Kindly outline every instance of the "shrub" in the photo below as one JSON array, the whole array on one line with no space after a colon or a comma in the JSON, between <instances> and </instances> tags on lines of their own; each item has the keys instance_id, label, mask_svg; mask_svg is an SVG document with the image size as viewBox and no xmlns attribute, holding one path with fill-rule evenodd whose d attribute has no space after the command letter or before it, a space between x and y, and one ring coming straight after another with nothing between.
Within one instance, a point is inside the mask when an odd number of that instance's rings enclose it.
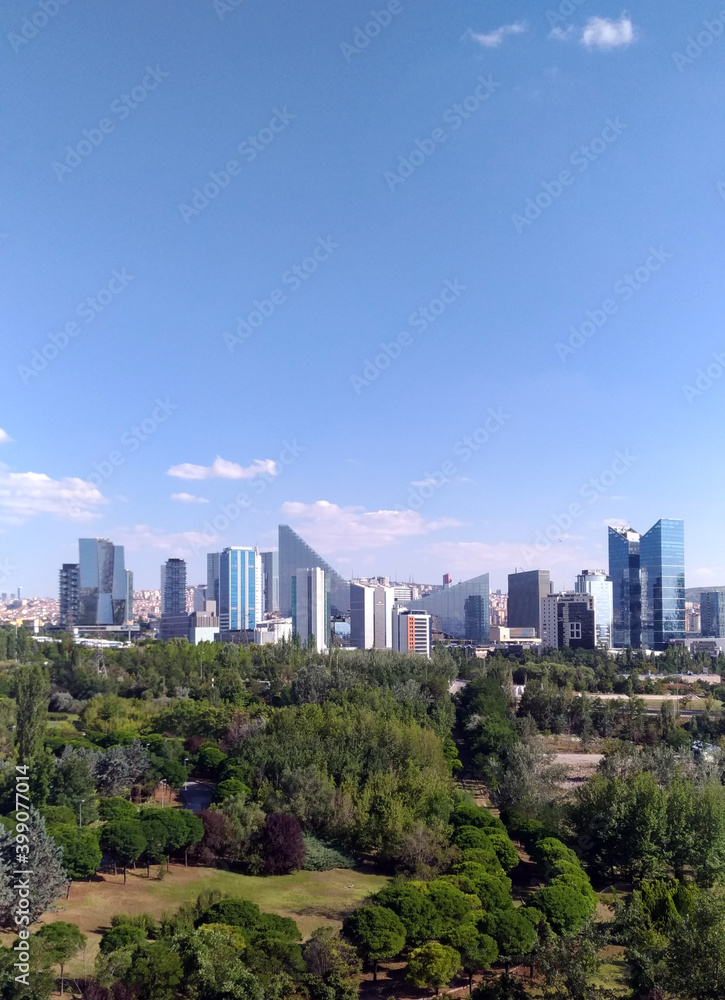
<instances>
[{"instance_id":1,"label":"shrub","mask_svg":"<svg viewBox=\"0 0 725 1000\"><path fill-rule=\"evenodd\" d=\"M356 861L354 857L336 846L324 842L309 833L303 837L305 852L304 870L313 871L326 871L334 869L350 869L355 867Z\"/></svg>"}]
</instances>

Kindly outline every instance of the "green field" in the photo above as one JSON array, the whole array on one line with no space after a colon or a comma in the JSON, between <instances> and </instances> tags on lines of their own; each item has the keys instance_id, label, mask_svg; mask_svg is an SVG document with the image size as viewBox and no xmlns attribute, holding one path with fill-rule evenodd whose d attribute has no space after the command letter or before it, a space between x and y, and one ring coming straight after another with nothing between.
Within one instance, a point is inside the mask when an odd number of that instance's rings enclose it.
<instances>
[{"instance_id":1,"label":"green field","mask_svg":"<svg viewBox=\"0 0 725 1000\"><path fill-rule=\"evenodd\" d=\"M59 899L57 911L44 915L42 922L63 920L77 924L88 938L88 946L68 970L76 976L91 971L103 929L108 927L113 914L150 912L158 919L164 912L172 912L185 902L194 900L202 889L212 889L254 901L262 910L294 918L306 939L320 925L340 926L344 915L390 881L385 876L350 870L335 869L328 872L298 872L288 876L255 877L209 868L187 868L172 864L170 873L161 881L156 877L158 869L152 868L151 879L147 879L145 870L129 871L125 887L122 875L100 876L91 881L73 883L69 900Z\"/></svg>"}]
</instances>

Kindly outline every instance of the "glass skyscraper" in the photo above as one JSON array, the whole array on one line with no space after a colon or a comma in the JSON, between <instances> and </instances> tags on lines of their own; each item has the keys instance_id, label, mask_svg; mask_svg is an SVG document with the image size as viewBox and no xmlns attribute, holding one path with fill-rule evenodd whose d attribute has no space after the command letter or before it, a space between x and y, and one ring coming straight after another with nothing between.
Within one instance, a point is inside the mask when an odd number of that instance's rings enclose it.
<instances>
[{"instance_id":1,"label":"glass skyscraper","mask_svg":"<svg viewBox=\"0 0 725 1000\"><path fill-rule=\"evenodd\" d=\"M457 639L463 639L482 644L489 642L490 626L489 574L484 574L475 578L452 586L447 585L417 600L404 601L405 606L413 610L427 611L432 616L435 629Z\"/></svg>"},{"instance_id":2,"label":"glass skyscraper","mask_svg":"<svg viewBox=\"0 0 725 1000\"><path fill-rule=\"evenodd\" d=\"M660 519L644 536L628 527L609 527L609 572L613 585L613 644L617 649L626 647L664 650L672 639L685 639L684 521L672 519Z\"/></svg>"},{"instance_id":3,"label":"glass skyscraper","mask_svg":"<svg viewBox=\"0 0 725 1000\"><path fill-rule=\"evenodd\" d=\"M161 615L182 615L186 613L186 584L187 568L186 563L183 559L171 558L161 567Z\"/></svg>"},{"instance_id":4,"label":"glass skyscraper","mask_svg":"<svg viewBox=\"0 0 725 1000\"><path fill-rule=\"evenodd\" d=\"M576 580L575 591L582 594L588 593L594 596L595 602L596 628L596 644L600 647L607 647L612 646L613 590L612 581L603 570L583 570Z\"/></svg>"},{"instance_id":5,"label":"glass skyscraper","mask_svg":"<svg viewBox=\"0 0 725 1000\"><path fill-rule=\"evenodd\" d=\"M660 519L640 540L641 591L641 646L646 649L665 650L672 639L682 639L686 637L685 614L684 521L672 519Z\"/></svg>"},{"instance_id":6,"label":"glass skyscraper","mask_svg":"<svg viewBox=\"0 0 725 1000\"><path fill-rule=\"evenodd\" d=\"M270 613L279 612L279 553L275 551L261 552L263 579L264 605L264 614L266 618Z\"/></svg>"},{"instance_id":7,"label":"glass skyscraper","mask_svg":"<svg viewBox=\"0 0 725 1000\"><path fill-rule=\"evenodd\" d=\"M79 604L78 625L122 625L127 619L127 579L124 561L124 549L105 539L79 538Z\"/></svg>"},{"instance_id":8,"label":"glass skyscraper","mask_svg":"<svg viewBox=\"0 0 725 1000\"><path fill-rule=\"evenodd\" d=\"M534 570L508 574L508 608L507 625L511 628L535 628L537 637L541 637L541 627L542 601L551 591L550 575L549 570Z\"/></svg>"},{"instance_id":9,"label":"glass skyscraper","mask_svg":"<svg viewBox=\"0 0 725 1000\"><path fill-rule=\"evenodd\" d=\"M228 547L221 552L219 562L220 569L219 580L219 623L221 631L254 629L255 625L262 620L262 567L260 554L257 549L245 547Z\"/></svg>"},{"instance_id":10,"label":"glass skyscraper","mask_svg":"<svg viewBox=\"0 0 725 1000\"><path fill-rule=\"evenodd\" d=\"M720 638L725 637L725 593L716 591L707 591L700 594L701 632L702 637L711 637Z\"/></svg>"},{"instance_id":11,"label":"glass skyscraper","mask_svg":"<svg viewBox=\"0 0 725 1000\"><path fill-rule=\"evenodd\" d=\"M349 610L350 589L349 583L336 571L298 535L288 525L279 525L278 532L279 570L279 610L284 617L292 617L292 580L299 567L323 569L329 592L330 614L334 617L345 616Z\"/></svg>"}]
</instances>

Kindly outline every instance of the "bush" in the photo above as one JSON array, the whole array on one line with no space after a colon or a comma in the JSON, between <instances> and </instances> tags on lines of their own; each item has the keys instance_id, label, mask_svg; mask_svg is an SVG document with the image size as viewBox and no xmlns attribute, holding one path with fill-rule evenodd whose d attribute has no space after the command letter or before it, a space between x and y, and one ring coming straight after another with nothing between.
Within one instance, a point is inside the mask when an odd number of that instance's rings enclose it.
<instances>
[{"instance_id":1,"label":"bush","mask_svg":"<svg viewBox=\"0 0 725 1000\"><path fill-rule=\"evenodd\" d=\"M135 914L137 915L121 914L114 915L111 919L111 923L112 927L123 926L129 926L139 928L144 931L147 936L151 935L155 928L156 922L152 914L148 913Z\"/></svg>"},{"instance_id":2,"label":"bush","mask_svg":"<svg viewBox=\"0 0 725 1000\"><path fill-rule=\"evenodd\" d=\"M100 801L99 806L99 816L101 820L108 821L131 819L137 818L138 814L138 809L127 800L121 797L111 797Z\"/></svg>"},{"instance_id":3,"label":"bush","mask_svg":"<svg viewBox=\"0 0 725 1000\"><path fill-rule=\"evenodd\" d=\"M212 800L213 804L221 804L227 799L239 796L249 797L251 794L251 789L239 779L235 778L227 778L219 783L215 788Z\"/></svg>"},{"instance_id":4,"label":"bush","mask_svg":"<svg viewBox=\"0 0 725 1000\"><path fill-rule=\"evenodd\" d=\"M143 944L146 939L146 933L139 927L128 924L121 924L112 927L103 934L100 945L100 951L105 954L124 948L137 946Z\"/></svg>"},{"instance_id":5,"label":"bush","mask_svg":"<svg viewBox=\"0 0 725 1000\"><path fill-rule=\"evenodd\" d=\"M315 871L326 871L334 869L350 869L355 867L356 861L354 857L333 845L325 843L309 833L303 837L305 852L304 870Z\"/></svg>"},{"instance_id":6,"label":"bush","mask_svg":"<svg viewBox=\"0 0 725 1000\"><path fill-rule=\"evenodd\" d=\"M77 816L74 810L68 806L54 806L46 805L40 811L47 824L77 825Z\"/></svg>"}]
</instances>

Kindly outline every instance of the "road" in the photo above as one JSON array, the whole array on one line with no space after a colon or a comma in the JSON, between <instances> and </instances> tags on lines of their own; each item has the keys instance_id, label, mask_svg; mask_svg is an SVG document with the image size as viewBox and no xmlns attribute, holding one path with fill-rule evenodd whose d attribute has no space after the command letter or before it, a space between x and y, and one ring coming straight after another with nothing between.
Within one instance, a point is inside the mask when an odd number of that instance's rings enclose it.
<instances>
[{"instance_id":1,"label":"road","mask_svg":"<svg viewBox=\"0 0 725 1000\"><path fill-rule=\"evenodd\" d=\"M208 808L211 803L214 787L212 784L206 782L192 781L187 781L180 791L181 796L184 800L186 804L186 808L195 813L197 813L204 809Z\"/></svg>"}]
</instances>

